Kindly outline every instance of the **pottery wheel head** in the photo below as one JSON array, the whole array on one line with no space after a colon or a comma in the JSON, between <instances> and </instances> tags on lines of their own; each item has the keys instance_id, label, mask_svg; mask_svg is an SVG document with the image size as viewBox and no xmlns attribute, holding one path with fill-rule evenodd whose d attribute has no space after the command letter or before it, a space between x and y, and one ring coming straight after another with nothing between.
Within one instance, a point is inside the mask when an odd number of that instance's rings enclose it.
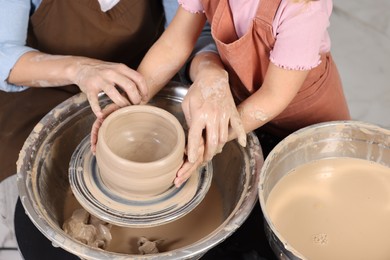
<instances>
[{"instance_id":1,"label":"pottery wheel head","mask_svg":"<svg viewBox=\"0 0 390 260\"><path fill-rule=\"evenodd\" d=\"M90 152L90 137L88 134L77 147L72 155L69 167L69 181L73 193L82 206L93 215L103 220L116 225L131 227L150 227L165 224L173 221L187 214L199 204L205 196L211 184L212 178L212 166L211 162L207 164L192 175L180 188L176 188L173 184L169 189L162 193L147 199L129 198L125 198L110 190L104 183L101 178L95 156Z\"/></svg>"}]
</instances>

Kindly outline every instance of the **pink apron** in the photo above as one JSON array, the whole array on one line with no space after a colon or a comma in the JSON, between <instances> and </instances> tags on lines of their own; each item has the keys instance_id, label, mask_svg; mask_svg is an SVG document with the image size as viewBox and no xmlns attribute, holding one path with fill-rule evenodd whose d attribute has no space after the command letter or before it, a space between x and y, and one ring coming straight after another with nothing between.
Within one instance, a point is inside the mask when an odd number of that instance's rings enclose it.
<instances>
[{"instance_id":1,"label":"pink apron","mask_svg":"<svg viewBox=\"0 0 390 260\"><path fill-rule=\"evenodd\" d=\"M243 37L237 38L228 0L202 0L208 21L211 23L212 33L222 60L229 73L232 92L238 104L255 92L262 85L269 63L270 52L275 44L275 39L272 33L272 23L281 0L261 0L251 28ZM284 111L274 119L262 128L279 137L283 137L303 127L316 123L335 120L349 120L350 116L337 68L329 52L321 55L321 64L310 71L308 76L298 94Z\"/></svg>"}]
</instances>

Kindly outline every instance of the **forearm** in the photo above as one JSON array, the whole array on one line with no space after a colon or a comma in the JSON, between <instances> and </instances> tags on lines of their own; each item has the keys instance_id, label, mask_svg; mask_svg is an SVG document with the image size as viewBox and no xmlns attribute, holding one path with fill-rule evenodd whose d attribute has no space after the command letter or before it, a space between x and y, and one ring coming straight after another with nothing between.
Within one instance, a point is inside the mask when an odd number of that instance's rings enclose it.
<instances>
[{"instance_id":1,"label":"forearm","mask_svg":"<svg viewBox=\"0 0 390 260\"><path fill-rule=\"evenodd\" d=\"M198 54L193 58L189 70L189 74L190 78L194 83L198 78L203 78L206 74L222 78L228 80L228 75L222 63L218 54L211 52L204 52Z\"/></svg>"},{"instance_id":2,"label":"forearm","mask_svg":"<svg viewBox=\"0 0 390 260\"><path fill-rule=\"evenodd\" d=\"M189 51L185 52L183 51L179 51L172 45L167 43L162 40L160 40L155 43L147 53L137 70L145 79L148 90L148 98L150 99L161 90L163 86L165 86L180 69L183 65L189 55Z\"/></svg>"},{"instance_id":3,"label":"forearm","mask_svg":"<svg viewBox=\"0 0 390 260\"><path fill-rule=\"evenodd\" d=\"M265 88L261 88L240 104L237 108L245 130L247 133L256 129L260 127L269 122L282 112L288 105L292 97L281 97L276 93Z\"/></svg>"},{"instance_id":4,"label":"forearm","mask_svg":"<svg viewBox=\"0 0 390 260\"><path fill-rule=\"evenodd\" d=\"M193 14L180 7L179 8L173 20L155 44L150 49L142 61L138 69L138 70L145 78L149 91L149 98L153 97L182 67L190 55L205 23L205 18L204 14Z\"/></svg>"},{"instance_id":5,"label":"forearm","mask_svg":"<svg viewBox=\"0 0 390 260\"><path fill-rule=\"evenodd\" d=\"M8 79L8 82L15 85L20 85L32 87L53 87L76 84L79 88L86 96L95 115L100 118L104 117L99 102L99 93L104 92L117 106L121 107L133 104L139 104L143 101L147 101L147 87L141 75L123 64L117 63L112 63L84 57L72 56L49 55L36 51L24 53L17 62L12 70Z\"/></svg>"},{"instance_id":6,"label":"forearm","mask_svg":"<svg viewBox=\"0 0 390 260\"><path fill-rule=\"evenodd\" d=\"M43 53L36 51L28 52L21 56L10 73L7 81L12 84L33 87L51 87L75 84L77 79L77 72L82 64L91 63L95 62L95 60L83 57L52 55Z\"/></svg>"},{"instance_id":7,"label":"forearm","mask_svg":"<svg viewBox=\"0 0 390 260\"><path fill-rule=\"evenodd\" d=\"M270 63L263 85L253 94L239 105L237 108L244 128L247 133L260 127L269 122L283 112L291 102L297 94L303 83L309 71L302 71L286 70L278 67L271 63ZM233 132L229 131L229 140L235 139L236 137Z\"/></svg>"}]
</instances>

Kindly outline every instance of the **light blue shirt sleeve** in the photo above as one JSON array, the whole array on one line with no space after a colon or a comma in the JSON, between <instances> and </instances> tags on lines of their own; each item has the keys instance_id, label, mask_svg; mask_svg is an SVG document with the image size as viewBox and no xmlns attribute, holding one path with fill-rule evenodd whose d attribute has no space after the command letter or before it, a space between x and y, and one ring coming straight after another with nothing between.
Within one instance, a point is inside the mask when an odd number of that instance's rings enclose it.
<instances>
[{"instance_id":1,"label":"light blue shirt sleeve","mask_svg":"<svg viewBox=\"0 0 390 260\"><path fill-rule=\"evenodd\" d=\"M19 58L25 53L34 49L26 46L27 33L30 11L32 4L31 0L0 0L0 54L0 90L11 92L14 91L21 91L27 88L26 87L9 84L6 81L10 72Z\"/></svg>"}]
</instances>

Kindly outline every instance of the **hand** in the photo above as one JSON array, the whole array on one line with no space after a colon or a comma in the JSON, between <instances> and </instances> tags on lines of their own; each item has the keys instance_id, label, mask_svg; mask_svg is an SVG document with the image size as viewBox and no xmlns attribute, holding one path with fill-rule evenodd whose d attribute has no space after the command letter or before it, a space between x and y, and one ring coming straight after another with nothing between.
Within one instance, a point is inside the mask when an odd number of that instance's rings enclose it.
<instances>
[{"instance_id":1,"label":"hand","mask_svg":"<svg viewBox=\"0 0 390 260\"><path fill-rule=\"evenodd\" d=\"M189 163L196 163L199 159L199 155L198 150L202 140L205 137L205 147L202 161L208 161L212 159L215 154L221 152L223 147L228 140L229 130L235 132L239 142L242 146L246 146L246 134L232 96L230 89L227 72L222 73L205 72L202 76L197 77L195 81L190 88L182 103L183 111L189 128L187 150ZM203 137L203 131L206 136Z\"/></svg>"},{"instance_id":2,"label":"hand","mask_svg":"<svg viewBox=\"0 0 390 260\"><path fill-rule=\"evenodd\" d=\"M184 162L180 169L178 170L174 183L176 187L180 187L198 168L201 164L205 163L203 162L204 144L203 139L201 139L200 145L198 148L198 160L194 163L189 162L187 157Z\"/></svg>"},{"instance_id":3,"label":"hand","mask_svg":"<svg viewBox=\"0 0 390 260\"><path fill-rule=\"evenodd\" d=\"M120 107L123 107L132 104L139 104L146 101L148 97L148 89L144 78L136 71L131 69L123 64L113 63L90 59L79 61L79 66L75 76L74 82L78 85L82 92L86 94L92 110L98 118L102 119L103 115L98 99L98 94L103 91L114 103Z\"/></svg>"},{"instance_id":4,"label":"hand","mask_svg":"<svg viewBox=\"0 0 390 260\"><path fill-rule=\"evenodd\" d=\"M112 113L120 108L121 107L116 104L113 103L108 105L103 109L102 114L102 116L97 118L96 119L92 126L91 133L90 141L91 145L91 151L94 155L96 152L96 146L98 139L98 133L101 126L105 118Z\"/></svg>"}]
</instances>

